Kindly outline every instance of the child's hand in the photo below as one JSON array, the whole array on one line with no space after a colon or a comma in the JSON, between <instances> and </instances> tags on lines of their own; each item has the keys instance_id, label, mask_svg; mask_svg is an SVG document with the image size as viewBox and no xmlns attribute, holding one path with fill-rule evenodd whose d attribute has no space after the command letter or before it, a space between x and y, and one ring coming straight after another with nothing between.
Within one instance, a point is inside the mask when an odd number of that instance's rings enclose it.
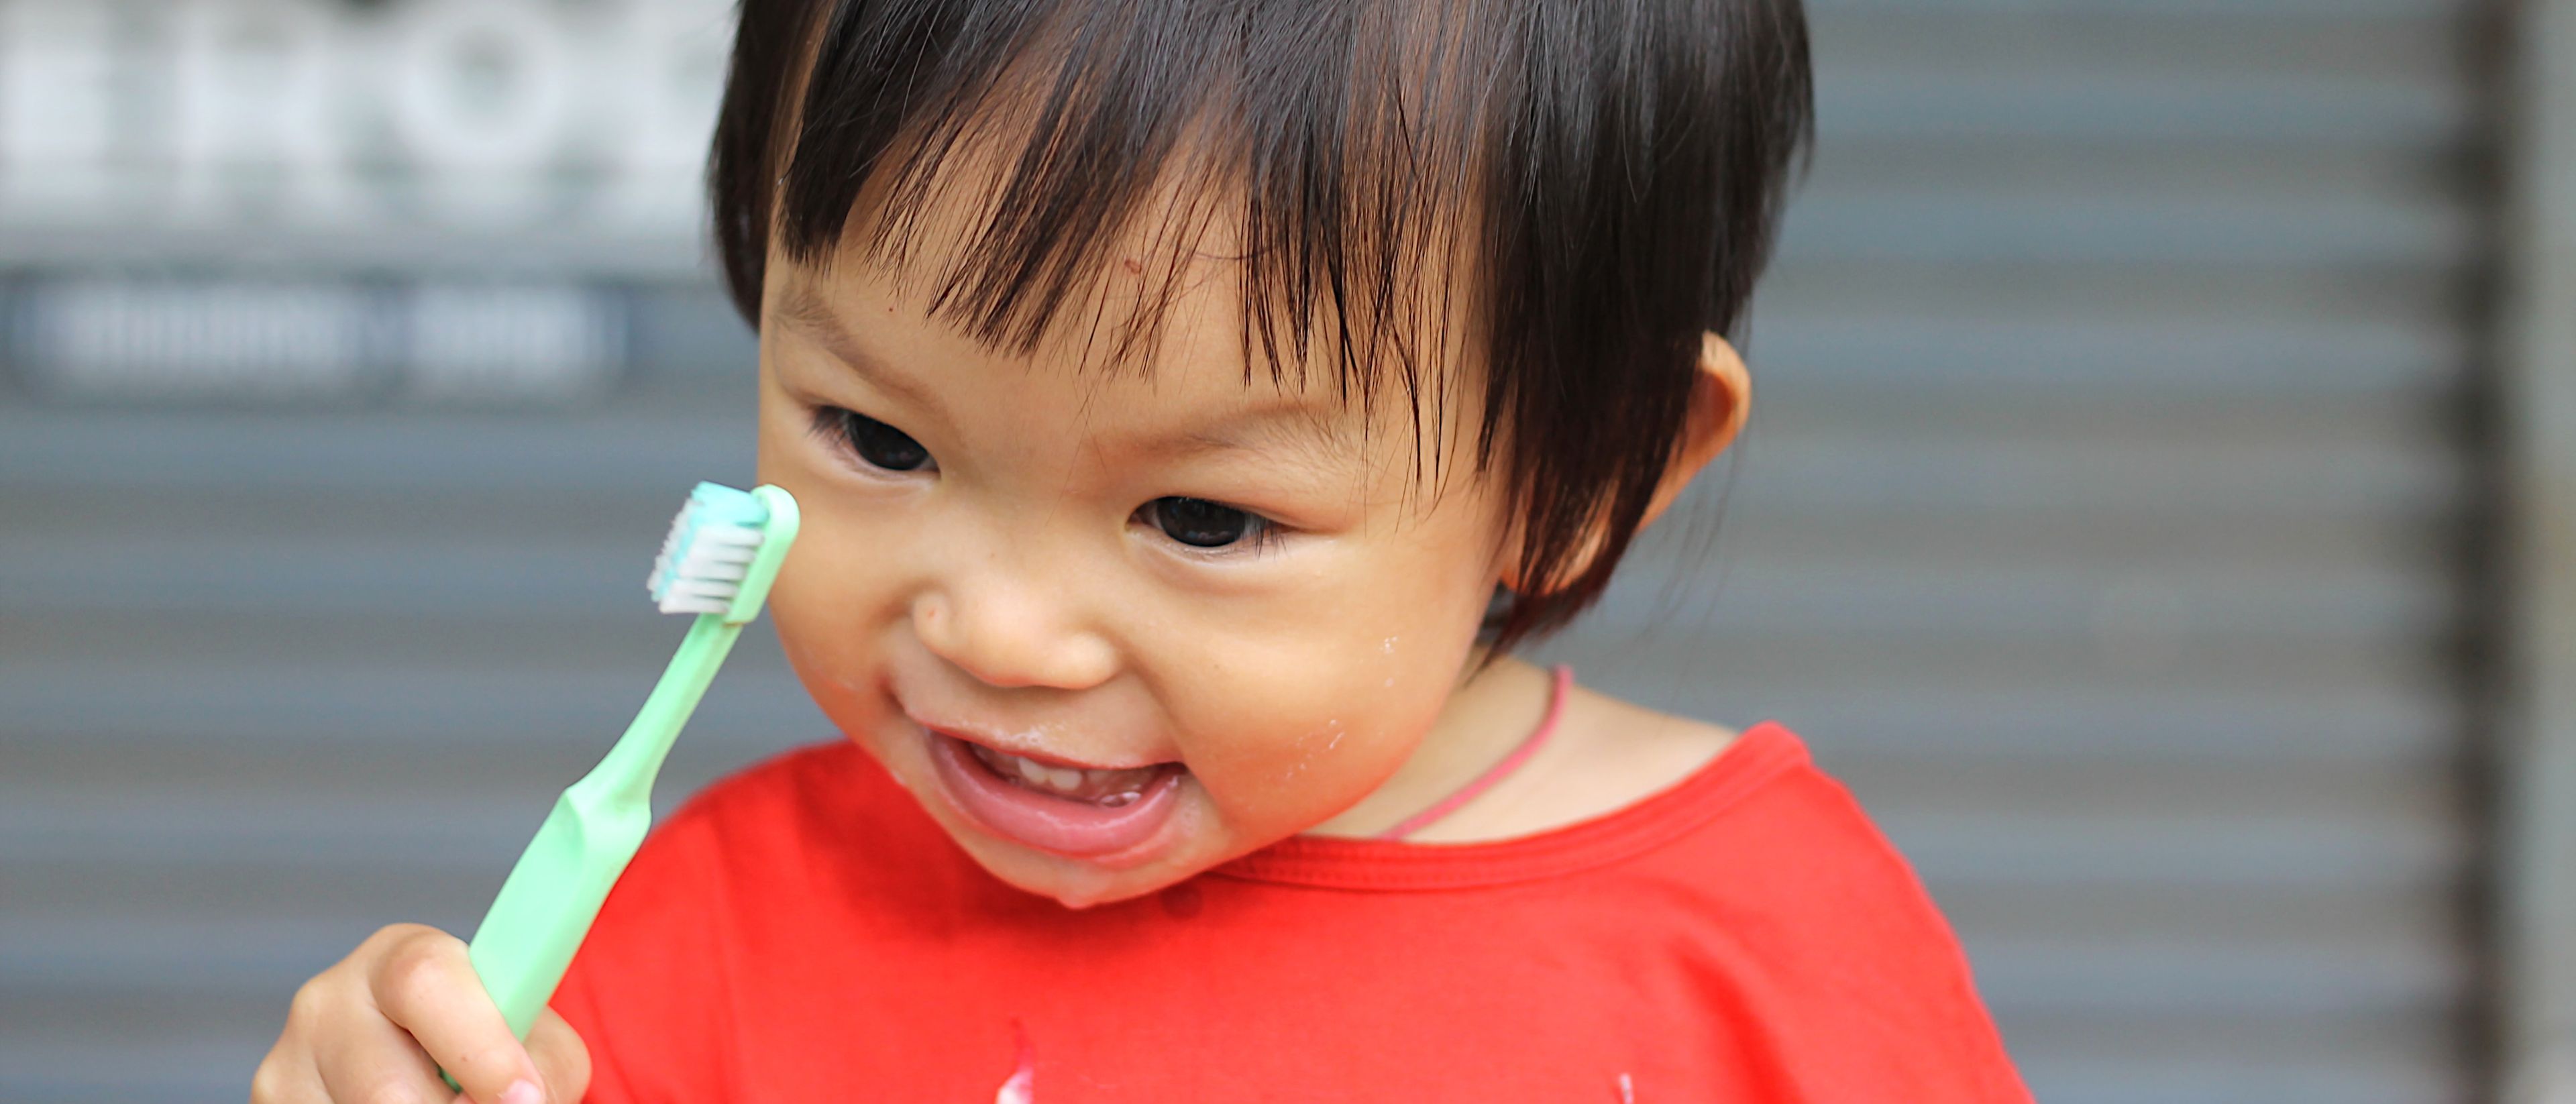
<instances>
[{"instance_id":1,"label":"child's hand","mask_svg":"<svg viewBox=\"0 0 2576 1104\"><path fill-rule=\"evenodd\" d=\"M307 982L295 994L283 1033L253 1077L251 1104L434 1104L454 1097L438 1074L445 1069L474 1104L574 1104L585 1092L591 1071L584 1042L552 1009L542 1011L524 1047L515 1039L469 963L466 944L452 935L422 925L404 924L380 929L343 960Z\"/></svg>"}]
</instances>

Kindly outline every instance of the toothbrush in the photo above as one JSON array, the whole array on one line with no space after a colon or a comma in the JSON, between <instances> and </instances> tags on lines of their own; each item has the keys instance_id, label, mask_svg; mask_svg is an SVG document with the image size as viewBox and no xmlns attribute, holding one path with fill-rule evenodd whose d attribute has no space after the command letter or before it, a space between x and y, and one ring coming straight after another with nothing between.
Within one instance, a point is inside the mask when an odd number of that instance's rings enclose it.
<instances>
[{"instance_id":1,"label":"toothbrush","mask_svg":"<svg viewBox=\"0 0 2576 1104\"><path fill-rule=\"evenodd\" d=\"M647 582L661 612L698 614L675 655L625 734L590 773L566 789L505 881L469 945L469 959L515 1035L524 1040L562 978L613 884L634 855L649 828L651 786L670 748L745 625L757 617L800 523L797 505L788 492L771 485L747 491L701 482L679 513Z\"/></svg>"}]
</instances>

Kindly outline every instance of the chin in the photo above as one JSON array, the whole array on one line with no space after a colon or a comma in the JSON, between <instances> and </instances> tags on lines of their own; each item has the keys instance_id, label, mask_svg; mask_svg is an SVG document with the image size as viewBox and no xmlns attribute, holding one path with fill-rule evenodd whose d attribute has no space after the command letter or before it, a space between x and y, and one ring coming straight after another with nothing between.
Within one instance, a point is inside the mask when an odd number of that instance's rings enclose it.
<instances>
[{"instance_id":1,"label":"chin","mask_svg":"<svg viewBox=\"0 0 2576 1104\"><path fill-rule=\"evenodd\" d=\"M1052 899L1068 909L1080 910L1146 895L1165 887L1169 881L1092 871L1007 871L986 867L1001 880L1031 894Z\"/></svg>"},{"instance_id":2,"label":"chin","mask_svg":"<svg viewBox=\"0 0 2576 1104\"><path fill-rule=\"evenodd\" d=\"M1080 910L1148 895L1190 878L1205 867L1163 862L1130 869L1109 868L1088 860L1046 854L1003 842L973 837L950 826L950 833L977 863L997 879L1026 893L1054 900L1066 908Z\"/></svg>"}]
</instances>

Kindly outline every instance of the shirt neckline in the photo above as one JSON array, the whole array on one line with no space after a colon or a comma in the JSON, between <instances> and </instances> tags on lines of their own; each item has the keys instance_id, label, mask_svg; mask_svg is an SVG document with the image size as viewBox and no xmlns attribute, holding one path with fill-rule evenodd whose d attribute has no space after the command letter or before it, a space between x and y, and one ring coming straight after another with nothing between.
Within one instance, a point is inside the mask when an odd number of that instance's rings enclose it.
<instances>
[{"instance_id":1,"label":"shirt neckline","mask_svg":"<svg viewBox=\"0 0 2576 1104\"><path fill-rule=\"evenodd\" d=\"M1810 762L1804 744L1784 726L1766 721L1745 730L1736 741L1682 780L1632 804L1597 817L1525 836L1467 843L1410 842L1369 838L1294 836L1210 870L1211 875L1251 881L1332 889L1386 891L1458 889L1553 878L1617 863L1660 846L1708 822L1782 774Z\"/></svg>"}]
</instances>

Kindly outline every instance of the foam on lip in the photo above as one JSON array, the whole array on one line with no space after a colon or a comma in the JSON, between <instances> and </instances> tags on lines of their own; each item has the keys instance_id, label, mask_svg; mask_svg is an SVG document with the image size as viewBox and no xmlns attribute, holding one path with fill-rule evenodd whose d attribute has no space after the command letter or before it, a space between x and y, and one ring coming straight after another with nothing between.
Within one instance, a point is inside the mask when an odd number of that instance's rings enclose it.
<instances>
[{"instance_id":1,"label":"foam on lip","mask_svg":"<svg viewBox=\"0 0 2576 1104\"><path fill-rule=\"evenodd\" d=\"M1038 761L1044 764L1075 769L1105 771L1142 769L1166 765L1175 761L1101 763L1063 754L1049 745L1057 743L1061 725L1042 724L1014 732L1000 732L921 722L917 722L925 731Z\"/></svg>"},{"instance_id":2,"label":"foam on lip","mask_svg":"<svg viewBox=\"0 0 2576 1104\"><path fill-rule=\"evenodd\" d=\"M951 729L943 730L999 750L1044 759L1062 760L1068 765L1074 765L1067 757L1050 753L1048 747L1049 741L1058 734L1059 726L1052 724L1042 724L1012 732L989 731L972 733Z\"/></svg>"}]
</instances>

